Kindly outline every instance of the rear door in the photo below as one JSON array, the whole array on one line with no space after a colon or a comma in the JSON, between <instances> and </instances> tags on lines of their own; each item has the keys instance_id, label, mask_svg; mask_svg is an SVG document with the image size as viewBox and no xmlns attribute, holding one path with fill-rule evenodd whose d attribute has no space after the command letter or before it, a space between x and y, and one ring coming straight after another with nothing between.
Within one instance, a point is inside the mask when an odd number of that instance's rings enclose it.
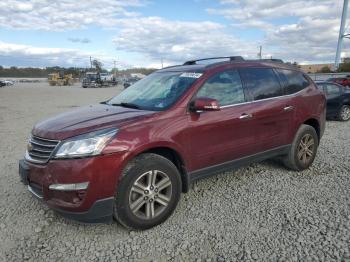
<instances>
[{"instance_id":1,"label":"rear door","mask_svg":"<svg viewBox=\"0 0 350 262\"><path fill-rule=\"evenodd\" d=\"M293 118L293 113L294 109L288 96L284 96L284 92L276 72L271 68L244 68L239 70L249 97L253 109L252 116L253 127L256 144L256 152L262 152L285 145L289 144L291 122Z\"/></svg>"}]
</instances>

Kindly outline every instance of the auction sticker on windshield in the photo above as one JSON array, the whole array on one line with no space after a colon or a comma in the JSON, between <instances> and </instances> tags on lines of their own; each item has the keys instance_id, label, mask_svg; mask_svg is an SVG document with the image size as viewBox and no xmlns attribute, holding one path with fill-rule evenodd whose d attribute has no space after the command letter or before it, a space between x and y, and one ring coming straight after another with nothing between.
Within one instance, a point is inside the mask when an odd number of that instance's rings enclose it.
<instances>
[{"instance_id":1,"label":"auction sticker on windshield","mask_svg":"<svg viewBox=\"0 0 350 262\"><path fill-rule=\"evenodd\" d=\"M200 78L202 75L202 73L196 73L184 72L186 73L182 73L180 76L180 77L195 78Z\"/></svg>"}]
</instances>

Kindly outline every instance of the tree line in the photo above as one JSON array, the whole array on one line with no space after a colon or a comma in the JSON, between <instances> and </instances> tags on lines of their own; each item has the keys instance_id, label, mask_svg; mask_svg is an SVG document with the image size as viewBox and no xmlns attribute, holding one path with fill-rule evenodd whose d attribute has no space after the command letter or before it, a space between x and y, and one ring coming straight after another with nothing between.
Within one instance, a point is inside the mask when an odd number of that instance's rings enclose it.
<instances>
[{"instance_id":1,"label":"tree line","mask_svg":"<svg viewBox=\"0 0 350 262\"><path fill-rule=\"evenodd\" d=\"M54 73L64 72L64 74L72 74L74 78L79 78L83 76L85 72L92 71L96 71L95 67L90 69L71 67L67 68L55 66L55 67L38 68L30 67L12 67L6 68L0 65L0 77L7 77L30 78L46 78L49 74ZM141 68L134 68L130 69L120 70L116 69L116 73L118 76L129 75L132 73L141 73L147 75L155 71L155 69ZM105 72L114 73L114 69L109 71L100 67L99 70L101 72Z\"/></svg>"},{"instance_id":2,"label":"tree line","mask_svg":"<svg viewBox=\"0 0 350 262\"><path fill-rule=\"evenodd\" d=\"M350 72L350 62L345 62L347 63L341 63L339 66L338 70L334 71L333 72L329 66L325 66L321 68L321 69L316 72L319 73L335 73Z\"/></svg>"}]
</instances>

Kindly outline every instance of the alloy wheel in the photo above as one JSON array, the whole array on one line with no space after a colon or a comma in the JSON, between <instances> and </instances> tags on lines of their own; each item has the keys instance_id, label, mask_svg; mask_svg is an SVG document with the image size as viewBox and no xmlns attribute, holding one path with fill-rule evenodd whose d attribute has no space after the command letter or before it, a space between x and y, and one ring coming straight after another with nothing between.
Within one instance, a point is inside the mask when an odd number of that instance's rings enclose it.
<instances>
[{"instance_id":1,"label":"alloy wheel","mask_svg":"<svg viewBox=\"0 0 350 262\"><path fill-rule=\"evenodd\" d=\"M131 188L129 195L129 207L133 214L142 219L148 220L156 217L160 215L166 208L168 206L172 196L172 184L170 179L168 175L162 171L156 170L152 170L143 174L136 180Z\"/></svg>"},{"instance_id":2,"label":"alloy wheel","mask_svg":"<svg viewBox=\"0 0 350 262\"><path fill-rule=\"evenodd\" d=\"M313 136L309 134L307 134L303 136L301 140L298 148L298 152L297 156L300 161L305 165L306 165L312 160L314 153L315 142Z\"/></svg>"},{"instance_id":3,"label":"alloy wheel","mask_svg":"<svg viewBox=\"0 0 350 262\"><path fill-rule=\"evenodd\" d=\"M341 119L345 121L346 121L350 119L350 107L348 106L346 106L342 109L341 114Z\"/></svg>"}]
</instances>

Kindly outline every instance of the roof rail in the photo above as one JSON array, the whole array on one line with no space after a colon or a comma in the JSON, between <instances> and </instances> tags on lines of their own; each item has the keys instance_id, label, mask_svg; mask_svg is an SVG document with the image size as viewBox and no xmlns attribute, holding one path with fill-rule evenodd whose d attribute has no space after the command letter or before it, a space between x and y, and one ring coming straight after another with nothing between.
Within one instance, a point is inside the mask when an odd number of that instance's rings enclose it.
<instances>
[{"instance_id":1,"label":"roof rail","mask_svg":"<svg viewBox=\"0 0 350 262\"><path fill-rule=\"evenodd\" d=\"M183 65L171 65L173 66L169 66L161 68L162 69L167 69L181 66Z\"/></svg>"},{"instance_id":2,"label":"roof rail","mask_svg":"<svg viewBox=\"0 0 350 262\"><path fill-rule=\"evenodd\" d=\"M263 62L273 62L280 63L284 63L284 61L280 59L276 59L270 58L272 59L264 59L250 60L247 61L255 61L260 62L258 61Z\"/></svg>"},{"instance_id":3,"label":"roof rail","mask_svg":"<svg viewBox=\"0 0 350 262\"><path fill-rule=\"evenodd\" d=\"M216 57L206 58L194 60L187 61L182 65L195 65L197 62L202 61L212 60L221 59L229 59L229 61L244 61L244 58L241 56L229 56L225 57Z\"/></svg>"}]
</instances>

